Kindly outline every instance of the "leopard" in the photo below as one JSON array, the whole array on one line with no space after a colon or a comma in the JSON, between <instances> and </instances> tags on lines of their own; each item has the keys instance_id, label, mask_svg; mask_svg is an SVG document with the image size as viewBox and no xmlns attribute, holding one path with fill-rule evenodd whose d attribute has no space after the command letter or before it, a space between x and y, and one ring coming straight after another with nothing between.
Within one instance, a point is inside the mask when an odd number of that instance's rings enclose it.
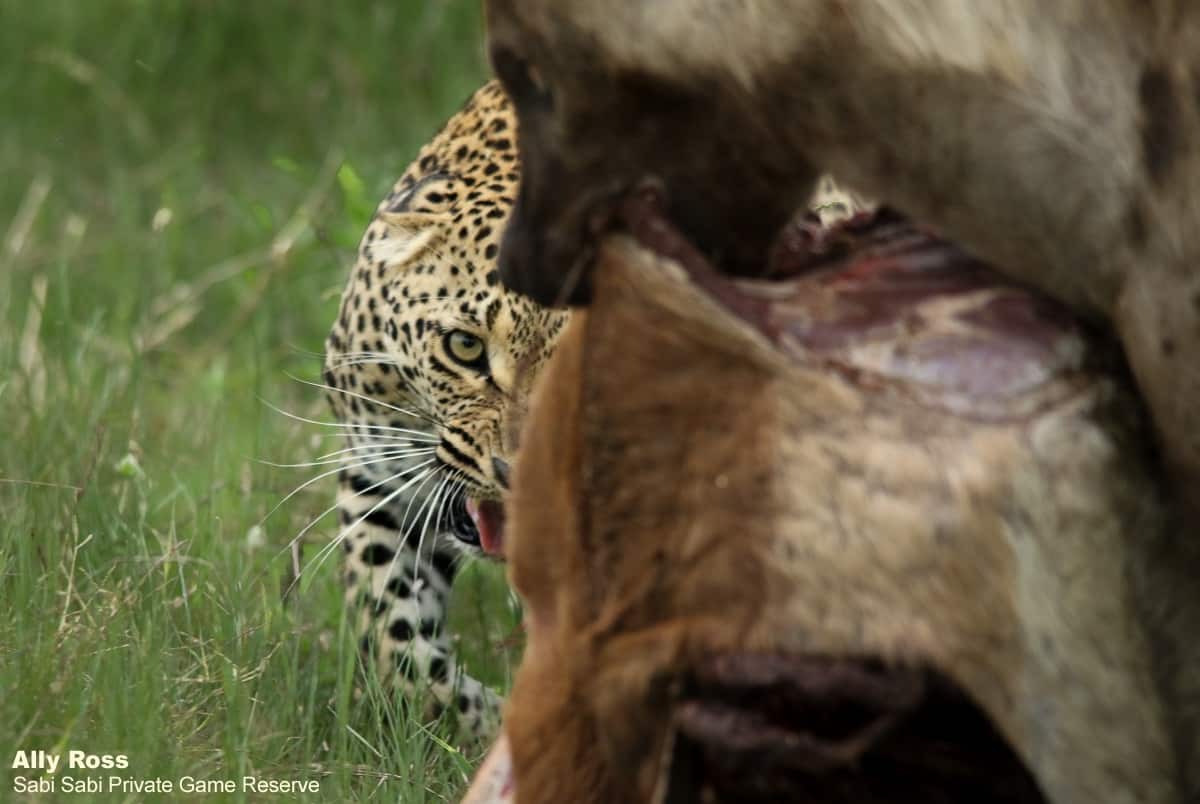
<instances>
[{"instance_id":1,"label":"leopard","mask_svg":"<svg viewBox=\"0 0 1200 804\"><path fill-rule=\"evenodd\" d=\"M458 663L446 622L452 586L465 560L502 557L503 500L522 416L531 386L570 314L545 307L502 286L495 259L520 178L512 107L498 83L490 82L480 87L425 145L377 207L361 239L325 348L323 383L332 414L347 435L336 491L344 593L363 659L402 703L420 699L426 718L452 712L459 741L485 743L498 728L502 698Z\"/></svg>"}]
</instances>

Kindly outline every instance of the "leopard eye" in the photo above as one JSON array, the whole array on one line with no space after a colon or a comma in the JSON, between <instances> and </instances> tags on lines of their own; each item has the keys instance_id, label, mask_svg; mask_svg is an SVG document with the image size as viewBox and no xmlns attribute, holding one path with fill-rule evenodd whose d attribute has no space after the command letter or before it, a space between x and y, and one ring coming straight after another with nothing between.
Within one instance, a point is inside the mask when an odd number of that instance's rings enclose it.
<instances>
[{"instance_id":1,"label":"leopard eye","mask_svg":"<svg viewBox=\"0 0 1200 804\"><path fill-rule=\"evenodd\" d=\"M478 369L486 368L486 352L483 340L474 334L460 330L452 330L444 335L444 343L446 350L455 361L467 367Z\"/></svg>"}]
</instances>

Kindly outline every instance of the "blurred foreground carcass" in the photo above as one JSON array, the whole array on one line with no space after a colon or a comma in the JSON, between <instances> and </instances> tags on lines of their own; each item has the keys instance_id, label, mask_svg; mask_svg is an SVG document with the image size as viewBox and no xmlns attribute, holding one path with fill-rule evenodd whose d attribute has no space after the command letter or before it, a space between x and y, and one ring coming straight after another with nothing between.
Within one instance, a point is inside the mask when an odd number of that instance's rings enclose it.
<instances>
[{"instance_id":1,"label":"blurred foreground carcass","mask_svg":"<svg viewBox=\"0 0 1200 804\"><path fill-rule=\"evenodd\" d=\"M609 236L599 250L592 307L577 315L542 382L526 430L510 504L510 575L526 606L529 643L507 711L504 736L467 801L570 802L1050 802L1060 804L1185 801L1179 757L1196 738L1192 681L1199 561L1165 515L1159 467L1143 412L1114 344L1056 304L1003 278L953 246L885 211L826 229L803 221L792 226L774 249L769 279L721 277L660 213L653 197L639 197L620 208L628 234Z\"/></svg>"}]
</instances>

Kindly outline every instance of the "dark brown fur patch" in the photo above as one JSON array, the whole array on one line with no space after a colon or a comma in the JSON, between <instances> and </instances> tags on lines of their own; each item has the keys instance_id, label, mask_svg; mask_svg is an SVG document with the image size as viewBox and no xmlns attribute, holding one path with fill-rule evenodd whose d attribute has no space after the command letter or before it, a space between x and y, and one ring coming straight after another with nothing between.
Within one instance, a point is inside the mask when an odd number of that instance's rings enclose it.
<instances>
[{"instance_id":1,"label":"dark brown fur patch","mask_svg":"<svg viewBox=\"0 0 1200 804\"><path fill-rule=\"evenodd\" d=\"M1138 95L1143 113L1141 132L1144 165L1152 181L1156 184L1161 185L1179 149L1179 112L1175 90L1170 75L1161 67L1148 67L1143 73L1138 86Z\"/></svg>"},{"instance_id":2,"label":"dark brown fur patch","mask_svg":"<svg viewBox=\"0 0 1200 804\"><path fill-rule=\"evenodd\" d=\"M1132 244L1137 247L1145 246L1148 236L1148 231L1146 217L1140 202L1135 201L1129 208L1126 220L1126 232Z\"/></svg>"}]
</instances>

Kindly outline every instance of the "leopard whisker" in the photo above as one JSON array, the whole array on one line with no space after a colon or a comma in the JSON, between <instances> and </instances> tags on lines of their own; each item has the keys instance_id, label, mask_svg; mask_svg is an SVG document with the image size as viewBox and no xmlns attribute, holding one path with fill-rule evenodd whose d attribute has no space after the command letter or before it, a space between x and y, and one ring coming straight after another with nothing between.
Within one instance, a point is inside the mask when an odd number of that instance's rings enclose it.
<instances>
[{"instance_id":1,"label":"leopard whisker","mask_svg":"<svg viewBox=\"0 0 1200 804\"><path fill-rule=\"evenodd\" d=\"M435 477L437 473L445 471L445 467L439 462L438 466L428 474L426 478L410 497L401 519L402 526L405 530L404 536L406 540L408 535L407 530L407 524L409 521L409 513L413 504L421 495L421 491L424 486L424 482L427 482L430 477ZM421 496L421 504L424 505L426 499ZM418 508L417 517L420 517L420 508Z\"/></svg>"},{"instance_id":2,"label":"leopard whisker","mask_svg":"<svg viewBox=\"0 0 1200 804\"><path fill-rule=\"evenodd\" d=\"M435 490L432 496L425 501L424 506L426 510L424 521L421 528L416 550L416 558L413 570L413 584L415 585L418 578L418 569L425 539L429 526L430 517L437 506L447 484L452 480L454 475L450 473L445 476Z\"/></svg>"},{"instance_id":3,"label":"leopard whisker","mask_svg":"<svg viewBox=\"0 0 1200 804\"><path fill-rule=\"evenodd\" d=\"M288 542L276 555L276 559L288 552L319 522L332 512L338 509L342 502L337 501L314 518L292 538ZM355 492L353 496L358 497L373 489L386 484L403 476L409 470L405 470L390 476L360 491ZM307 566L296 569L290 582L283 592L285 598L293 592ZM341 534L334 540L333 544L338 544L345 537Z\"/></svg>"},{"instance_id":4,"label":"leopard whisker","mask_svg":"<svg viewBox=\"0 0 1200 804\"><path fill-rule=\"evenodd\" d=\"M416 565L414 569L414 582L416 578L415 573L416 566L420 565L420 559L429 525L429 519L441 495L443 490L451 475L452 469L444 466L442 470L443 474L439 483L434 487L433 491L422 500L421 505L414 518L420 519L423 517L418 533L416 549Z\"/></svg>"},{"instance_id":5,"label":"leopard whisker","mask_svg":"<svg viewBox=\"0 0 1200 804\"><path fill-rule=\"evenodd\" d=\"M421 490L430 478L445 470L444 466L440 464L432 470L426 472L420 486L416 488L410 498L400 519L402 531L402 541L408 542L408 529L409 515L414 501L420 497L423 506L427 498L421 496ZM392 558L385 577L390 579L394 574L398 557L401 551L397 551ZM418 553L414 569L419 563L419 548ZM419 507L416 516L421 516Z\"/></svg>"},{"instance_id":6,"label":"leopard whisker","mask_svg":"<svg viewBox=\"0 0 1200 804\"><path fill-rule=\"evenodd\" d=\"M343 355L337 360L328 364L328 368L340 368L358 365L369 364L390 365L397 368L402 364L393 356L382 353L364 352L366 353L350 353Z\"/></svg>"},{"instance_id":7,"label":"leopard whisker","mask_svg":"<svg viewBox=\"0 0 1200 804\"><path fill-rule=\"evenodd\" d=\"M458 478L462 473L458 470L453 470L444 480L435 493L433 503L429 505L428 510L417 545L414 568L414 586L415 584L416 568L421 566L421 553L423 548L424 538L429 529L429 514L433 513L436 507L436 514L433 518L433 531L435 544L431 545L431 554L436 548L436 538L442 531L442 522L444 517L446 504L453 496L455 491L454 483L459 482Z\"/></svg>"},{"instance_id":8,"label":"leopard whisker","mask_svg":"<svg viewBox=\"0 0 1200 804\"><path fill-rule=\"evenodd\" d=\"M369 438L381 441L396 441L414 443L422 443L431 442L435 443L441 439L435 437L418 440L409 436L391 435L387 434L371 433L337 432L333 433L325 433L314 436L321 439L341 438Z\"/></svg>"},{"instance_id":9,"label":"leopard whisker","mask_svg":"<svg viewBox=\"0 0 1200 804\"><path fill-rule=\"evenodd\" d=\"M452 486L447 496L446 504L451 511L458 499L466 495L467 489L465 474L459 469L455 474L455 485ZM458 565L466 555L465 551L459 550L453 550L450 554L453 562ZM440 531L442 527L441 520L442 513L439 513L439 520L434 526Z\"/></svg>"},{"instance_id":10,"label":"leopard whisker","mask_svg":"<svg viewBox=\"0 0 1200 804\"><path fill-rule=\"evenodd\" d=\"M371 351L361 351L359 352L345 352L338 355L338 360L345 360L363 358L384 358L393 359L393 356L385 352ZM321 357L328 358L328 354L325 354ZM337 365L336 361L331 365Z\"/></svg>"},{"instance_id":11,"label":"leopard whisker","mask_svg":"<svg viewBox=\"0 0 1200 804\"><path fill-rule=\"evenodd\" d=\"M327 391L341 394L375 404L397 413L426 421L436 426L441 426L441 422L434 418L419 411L403 408L357 392L350 391L326 384L305 380L289 375L290 378L299 383Z\"/></svg>"},{"instance_id":12,"label":"leopard whisker","mask_svg":"<svg viewBox=\"0 0 1200 804\"><path fill-rule=\"evenodd\" d=\"M324 427L354 431L359 429L372 430L410 434L414 440L426 440L437 443L439 438L425 431L379 425L349 424L334 422L325 422L296 415L279 408L260 398L259 401L275 412L297 421Z\"/></svg>"},{"instance_id":13,"label":"leopard whisker","mask_svg":"<svg viewBox=\"0 0 1200 804\"><path fill-rule=\"evenodd\" d=\"M338 534L326 545L321 549L308 566L316 563L314 570L319 569L324 560L338 547L351 532L365 521L375 512L398 496L417 480L425 477L437 471L437 467L427 470L386 495L352 523L339 530ZM410 471L435 462L435 458L413 468ZM308 528L297 535L296 539L301 538ZM304 567L302 571L307 571L308 567Z\"/></svg>"},{"instance_id":14,"label":"leopard whisker","mask_svg":"<svg viewBox=\"0 0 1200 804\"><path fill-rule=\"evenodd\" d=\"M350 365L356 365L353 361L366 359L370 359L378 363L389 363L395 366L402 365L395 357L384 352L369 351L340 353L336 359L331 361L328 352L317 352L293 347L291 351L302 356L321 360L329 368L339 368Z\"/></svg>"},{"instance_id":15,"label":"leopard whisker","mask_svg":"<svg viewBox=\"0 0 1200 804\"><path fill-rule=\"evenodd\" d=\"M349 352L341 353L340 357L349 358L362 357L366 356L375 357L389 356L385 352L373 351L367 350L369 351ZM321 353L320 357L328 357L328 353Z\"/></svg>"},{"instance_id":16,"label":"leopard whisker","mask_svg":"<svg viewBox=\"0 0 1200 804\"><path fill-rule=\"evenodd\" d=\"M260 520L260 525L290 499L305 488L325 478L343 471L367 466L393 460L391 457L367 460L356 463L346 464L319 474L302 483L284 497Z\"/></svg>"},{"instance_id":17,"label":"leopard whisker","mask_svg":"<svg viewBox=\"0 0 1200 804\"><path fill-rule=\"evenodd\" d=\"M309 530L341 505L341 501L335 501L333 505L327 508L307 523L296 535L292 537L274 557L276 559L288 552ZM353 493L353 497L359 497L365 494L402 477L411 470L406 469L389 476ZM284 594L289 594L293 586L289 586ZM292 585L297 581L298 577L292 581Z\"/></svg>"},{"instance_id":18,"label":"leopard whisker","mask_svg":"<svg viewBox=\"0 0 1200 804\"><path fill-rule=\"evenodd\" d=\"M456 496L463 487L462 481L458 478L462 473L456 469L449 477L450 486L442 500L433 524L435 534L443 532L443 522L446 516L447 508L447 504L452 504Z\"/></svg>"},{"instance_id":19,"label":"leopard whisker","mask_svg":"<svg viewBox=\"0 0 1200 804\"><path fill-rule=\"evenodd\" d=\"M344 448L329 452L314 458L315 461L324 461L335 456L368 451L410 449L427 452L436 452L436 446L432 445L417 446L398 438L395 443L390 444L378 443L361 444Z\"/></svg>"},{"instance_id":20,"label":"leopard whisker","mask_svg":"<svg viewBox=\"0 0 1200 804\"><path fill-rule=\"evenodd\" d=\"M343 503L339 500L312 519L275 555L276 559L286 553L319 522L335 510ZM430 460L412 467L407 468L354 492L352 497L360 497L433 462ZM300 576L299 570L283 594L285 596L291 593ZM260 525L281 505L282 501L259 521ZM434 472L437 468L423 472L422 477L427 477ZM341 534L337 538L339 542L345 535ZM406 485L397 491L403 491L410 483Z\"/></svg>"},{"instance_id":21,"label":"leopard whisker","mask_svg":"<svg viewBox=\"0 0 1200 804\"><path fill-rule=\"evenodd\" d=\"M395 451L391 452L379 451L379 447L373 447L374 452L358 457L371 458L388 458L395 459L433 453L437 449L432 447L417 449ZM261 459L255 462L275 468L306 468L334 464L345 464L346 457L299 463L277 463Z\"/></svg>"},{"instance_id":22,"label":"leopard whisker","mask_svg":"<svg viewBox=\"0 0 1200 804\"><path fill-rule=\"evenodd\" d=\"M439 442L440 438L429 431L416 429L391 426L356 423L345 426L352 432L357 430L380 431L384 434L400 434L414 441ZM369 434L374 436L373 432Z\"/></svg>"},{"instance_id":23,"label":"leopard whisker","mask_svg":"<svg viewBox=\"0 0 1200 804\"><path fill-rule=\"evenodd\" d=\"M293 343L287 344L287 349L294 354L323 360L327 357L327 352L321 350L320 352L306 349Z\"/></svg>"}]
</instances>

